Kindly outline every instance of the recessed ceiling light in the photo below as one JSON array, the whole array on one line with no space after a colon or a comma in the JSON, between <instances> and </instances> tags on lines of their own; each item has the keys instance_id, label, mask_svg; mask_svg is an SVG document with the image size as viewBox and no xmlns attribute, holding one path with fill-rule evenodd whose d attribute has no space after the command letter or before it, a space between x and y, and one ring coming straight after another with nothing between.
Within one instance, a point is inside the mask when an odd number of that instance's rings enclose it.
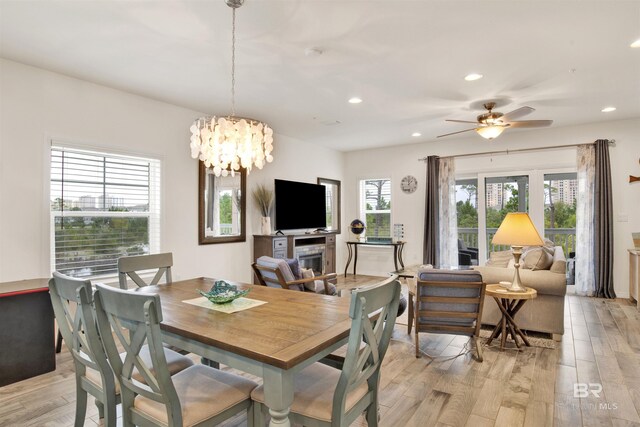
<instances>
[{"instance_id":1,"label":"recessed ceiling light","mask_svg":"<svg viewBox=\"0 0 640 427\"><path fill-rule=\"evenodd\" d=\"M357 104L362 103L362 99L358 97L353 97L349 99L348 102L352 104Z\"/></svg>"},{"instance_id":2,"label":"recessed ceiling light","mask_svg":"<svg viewBox=\"0 0 640 427\"><path fill-rule=\"evenodd\" d=\"M608 107L606 107L601 110L601 111L606 113L615 111L616 109L616 107L610 106Z\"/></svg>"},{"instance_id":3,"label":"recessed ceiling light","mask_svg":"<svg viewBox=\"0 0 640 427\"><path fill-rule=\"evenodd\" d=\"M640 48L640 39L637 40L632 43L631 43L630 47L633 48Z\"/></svg>"},{"instance_id":4,"label":"recessed ceiling light","mask_svg":"<svg viewBox=\"0 0 640 427\"><path fill-rule=\"evenodd\" d=\"M482 74L474 73L473 73L466 75L464 79L467 81L473 81L481 79L483 76Z\"/></svg>"},{"instance_id":5,"label":"recessed ceiling light","mask_svg":"<svg viewBox=\"0 0 640 427\"><path fill-rule=\"evenodd\" d=\"M414 137L418 137L422 135L422 134L418 132L415 132L410 136Z\"/></svg>"}]
</instances>

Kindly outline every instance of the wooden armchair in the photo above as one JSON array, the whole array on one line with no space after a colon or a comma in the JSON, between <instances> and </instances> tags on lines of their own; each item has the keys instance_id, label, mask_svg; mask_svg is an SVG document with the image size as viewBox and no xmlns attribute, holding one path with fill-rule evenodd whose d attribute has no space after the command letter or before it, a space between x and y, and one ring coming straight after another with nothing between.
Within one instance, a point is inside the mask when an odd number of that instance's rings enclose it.
<instances>
[{"instance_id":1,"label":"wooden armchair","mask_svg":"<svg viewBox=\"0 0 640 427\"><path fill-rule=\"evenodd\" d=\"M286 260L263 256L258 259L252 266L259 283L264 286L279 287L290 290L307 291L330 295L336 295L336 286L328 281L338 278L336 273L332 273L313 277L297 279L294 275ZM315 286L316 281L322 281L323 285L319 290Z\"/></svg>"},{"instance_id":2,"label":"wooden armchair","mask_svg":"<svg viewBox=\"0 0 640 427\"><path fill-rule=\"evenodd\" d=\"M472 270L453 270L423 269L418 272L417 286L415 290L416 299L415 306L409 313L409 323L414 322L415 332L416 357L420 357L419 338L419 332L441 333L445 334L466 335L472 337L477 351L477 361L483 361L482 348L479 342L479 333L486 286L480 273Z\"/></svg>"}]
</instances>

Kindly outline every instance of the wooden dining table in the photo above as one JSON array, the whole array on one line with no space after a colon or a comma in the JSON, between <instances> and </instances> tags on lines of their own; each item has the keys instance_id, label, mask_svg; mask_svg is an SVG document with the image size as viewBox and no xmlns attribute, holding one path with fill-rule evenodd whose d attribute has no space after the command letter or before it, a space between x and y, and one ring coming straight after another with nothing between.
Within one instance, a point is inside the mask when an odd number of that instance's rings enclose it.
<instances>
[{"instance_id":1,"label":"wooden dining table","mask_svg":"<svg viewBox=\"0 0 640 427\"><path fill-rule=\"evenodd\" d=\"M198 278L175 282L169 285L149 286L137 289L137 292L159 294L161 301L163 318L161 324L163 339L166 343L245 372L258 376L263 379L266 404L271 416L270 426L290 426L288 415L293 401L295 373L315 362L347 343L351 325L349 314L350 299L227 281L242 289L251 289L246 298L265 301L265 304L229 314L182 302L198 297L197 289L208 291L217 279Z\"/></svg>"}]
</instances>

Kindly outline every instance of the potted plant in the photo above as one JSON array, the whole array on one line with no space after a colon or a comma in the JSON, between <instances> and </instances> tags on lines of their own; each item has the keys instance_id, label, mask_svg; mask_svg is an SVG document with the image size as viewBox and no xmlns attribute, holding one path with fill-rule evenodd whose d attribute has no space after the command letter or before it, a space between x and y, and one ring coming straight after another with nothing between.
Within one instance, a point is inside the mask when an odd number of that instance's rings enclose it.
<instances>
[{"instance_id":1,"label":"potted plant","mask_svg":"<svg viewBox=\"0 0 640 427\"><path fill-rule=\"evenodd\" d=\"M271 224L270 217L274 196L273 191L260 184L256 186L252 193L254 200L258 206L262 215L261 222L261 231L263 235L271 235Z\"/></svg>"}]
</instances>

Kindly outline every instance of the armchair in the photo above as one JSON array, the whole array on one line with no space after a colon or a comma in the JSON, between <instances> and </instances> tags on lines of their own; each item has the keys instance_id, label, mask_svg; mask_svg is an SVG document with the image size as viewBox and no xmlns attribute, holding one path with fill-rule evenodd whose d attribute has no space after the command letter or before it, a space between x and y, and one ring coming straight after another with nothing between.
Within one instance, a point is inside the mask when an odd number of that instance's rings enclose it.
<instances>
[{"instance_id":1,"label":"armchair","mask_svg":"<svg viewBox=\"0 0 640 427\"><path fill-rule=\"evenodd\" d=\"M296 278L286 260L263 256L258 258L252 266L259 283L264 286L279 287L285 289L303 291L310 291L330 295L336 295L336 286L328 281L337 278L336 272L319 276L304 278ZM322 286L316 286L316 282L322 283Z\"/></svg>"},{"instance_id":2,"label":"armchair","mask_svg":"<svg viewBox=\"0 0 640 427\"><path fill-rule=\"evenodd\" d=\"M458 239L458 265L465 266L478 265L478 248L468 247L462 239Z\"/></svg>"},{"instance_id":3,"label":"armchair","mask_svg":"<svg viewBox=\"0 0 640 427\"><path fill-rule=\"evenodd\" d=\"M418 332L442 333L446 334L465 335L472 337L476 347L478 361L482 361L482 349L478 339L481 324L480 320L482 313L486 285L478 272L470 270L453 270L421 269L418 273L417 285L414 292L416 298L415 305L409 312L409 323L414 322L415 334L416 357L420 357L419 340Z\"/></svg>"}]
</instances>

